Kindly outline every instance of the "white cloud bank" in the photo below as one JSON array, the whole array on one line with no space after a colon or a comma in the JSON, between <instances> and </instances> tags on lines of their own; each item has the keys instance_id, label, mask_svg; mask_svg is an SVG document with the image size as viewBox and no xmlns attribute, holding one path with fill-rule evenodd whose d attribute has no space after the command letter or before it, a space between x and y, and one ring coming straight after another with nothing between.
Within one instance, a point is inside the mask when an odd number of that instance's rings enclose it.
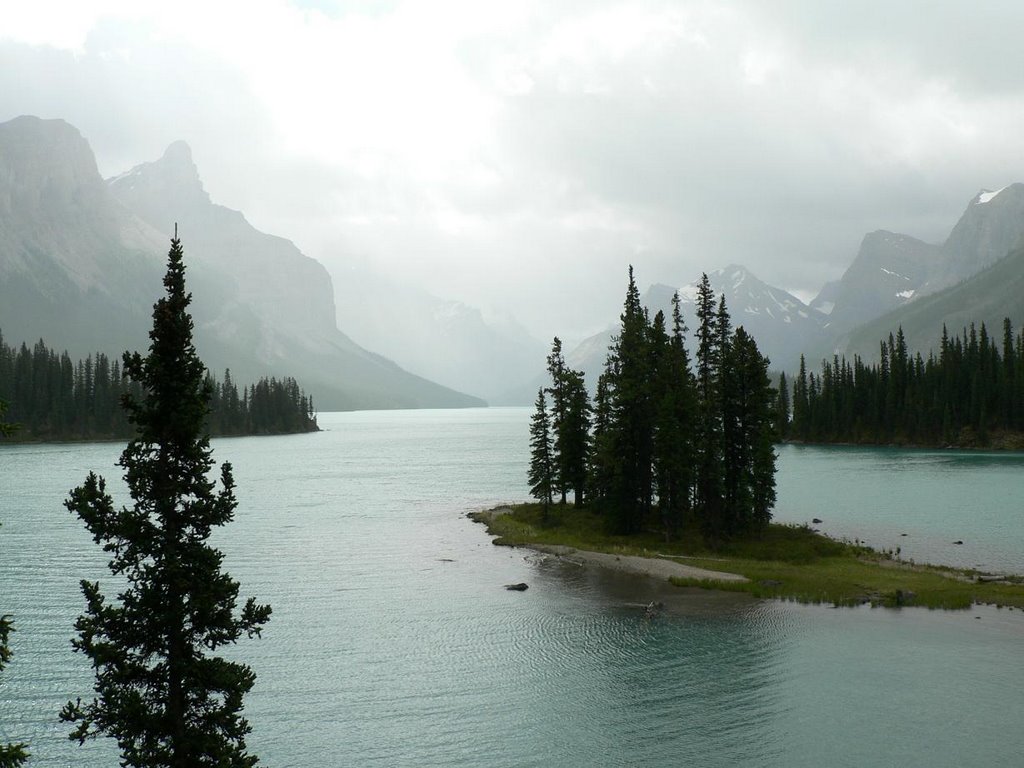
<instances>
[{"instance_id":1,"label":"white cloud bank","mask_svg":"<svg viewBox=\"0 0 1024 768\"><path fill-rule=\"evenodd\" d=\"M291 238L341 278L352 264L403 273L437 293L499 311L512 310L540 336L582 334L618 312L627 262L635 263L641 281L687 282L701 272L739 261L767 281L807 293L843 272L864 233L881 227L939 241L976 191L1024 179L1024 145L1018 139L1024 113L1024 54L1016 39L1024 14L1015 4L934 8L934 3L700 2L363 2L43 2L5 11L0 37L0 120L27 113L70 120L88 137L107 176L159 155L173 139L188 140L213 200L244 211L259 228Z\"/></svg>"}]
</instances>

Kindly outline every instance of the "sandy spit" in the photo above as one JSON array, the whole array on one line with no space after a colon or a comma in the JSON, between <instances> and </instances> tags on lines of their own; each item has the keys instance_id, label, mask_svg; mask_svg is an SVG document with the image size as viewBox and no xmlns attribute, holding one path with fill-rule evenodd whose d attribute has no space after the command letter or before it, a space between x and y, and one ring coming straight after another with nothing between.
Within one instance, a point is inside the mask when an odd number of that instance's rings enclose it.
<instances>
[{"instance_id":1,"label":"sandy spit","mask_svg":"<svg viewBox=\"0 0 1024 768\"><path fill-rule=\"evenodd\" d=\"M667 580L672 577L729 582L747 582L747 578L738 574L701 568L654 556L650 557L611 554L577 549L565 546L555 545L530 544L525 547L554 555L581 565L591 565L632 574Z\"/></svg>"},{"instance_id":2,"label":"sandy spit","mask_svg":"<svg viewBox=\"0 0 1024 768\"><path fill-rule=\"evenodd\" d=\"M701 568L656 556L649 557L611 554L577 549L571 547L558 545L529 544L522 547L550 554L582 566L591 565L631 574L666 580L672 577L729 582L747 582L747 578L738 574ZM506 507L499 507L482 513L491 518L513 511Z\"/></svg>"}]
</instances>

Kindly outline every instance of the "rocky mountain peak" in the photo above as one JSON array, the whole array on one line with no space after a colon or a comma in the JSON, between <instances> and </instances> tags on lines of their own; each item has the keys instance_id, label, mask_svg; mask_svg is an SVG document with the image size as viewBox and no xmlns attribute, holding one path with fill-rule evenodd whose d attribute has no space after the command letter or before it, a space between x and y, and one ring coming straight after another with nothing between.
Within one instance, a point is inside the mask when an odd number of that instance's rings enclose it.
<instances>
[{"instance_id":1,"label":"rocky mountain peak","mask_svg":"<svg viewBox=\"0 0 1024 768\"><path fill-rule=\"evenodd\" d=\"M943 254L946 267L930 281L930 287L933 291L946 287L974 274L997 261L1021 243L1024 238L1024 184L1014 183L995 191L983 190L973 197L943 246Z\"/></svg>"},{"instance_id":2,"label":"rocky mountain peak","mask_svg":"<svg viewBox=\"0 0 1024 768\"><path fill-rule=\"evenodd\" d=\"M63 120L56 119L46 120L33 116L21 116L0 125L0 208L6 213L15 213L36 218L50 211L72 208L82 203L82 197L93 195L103 184L91 149L78 130Z\"/></svg>"},{"instance_id":3,"label":"rocky mountain peak","mask_svg":"<svg viewBox=\"0 0 1024 768\"><path fill-rule=\"evenodd\" d=\"M181 140L171 143L158 160L137 165L126 172L107 181L115 195L130 208L137 211L146 219L165 218L169 215L185 218L210 205L210 198L203 185L189 145Z\"/></svg>"}]
</instances>

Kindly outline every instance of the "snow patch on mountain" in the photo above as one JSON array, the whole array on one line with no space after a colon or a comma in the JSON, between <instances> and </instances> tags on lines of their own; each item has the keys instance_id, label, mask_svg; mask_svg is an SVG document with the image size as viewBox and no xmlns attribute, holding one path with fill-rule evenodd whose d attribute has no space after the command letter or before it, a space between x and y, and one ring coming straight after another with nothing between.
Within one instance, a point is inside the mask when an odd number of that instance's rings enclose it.
<instances>
[{"instance_id":1,"label":"snow patch on mountain","mask_svg":"<svg viewBox=\"0 0 1024 768\"><path fill-rule=\"evenodd\" d=\"M984 191L979 193L976 202L978 204L984 204L989 202L1001 193L1001 192L1007 188L1005 186L995 191Z\"/></svg>"},{"instance_id":2,"label":"snow patch on mountain","mask_svg":"<svg viewBox=\"0 0 1024 768\"><path fill-rule=\"evenodd\" d=\"M910 280L910 278L898 273L887 269L881 266L880 269L883 273L899 278L903 280Z\"/></svg>"}]
</instances>

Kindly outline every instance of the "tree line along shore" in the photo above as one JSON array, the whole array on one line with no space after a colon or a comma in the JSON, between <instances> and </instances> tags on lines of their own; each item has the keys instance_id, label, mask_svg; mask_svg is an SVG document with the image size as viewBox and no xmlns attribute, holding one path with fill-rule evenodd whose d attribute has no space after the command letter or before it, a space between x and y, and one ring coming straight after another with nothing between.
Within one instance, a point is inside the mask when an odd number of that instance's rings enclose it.
<instances>
[{"instance_id":1,"label":"tree line along shore","mask_svg":"<svg viewBox=\"0 0 1024 768\"><path fill-rule=\"evenodd\" d=\"M851 361L839 356L823 361L820 374L808 373L804 358L791 389L783 373L778 386L777 427L781 439L815 443L898 444L931 447L949 446L1024 449L1024 334L1015 331L1009 318L1004 318L1001 339L993 338L983 322L979 329L972 324L951 336L943 325L938 353L930 352L927 357L909 351L901 328L880 343L879 363L866 364L858 355Z\"/></svg>"},{"instance_id":2,"label":"tree line along shore","mask_svg":"<svg viewBox=\"0 0 1024 768\"><path fill-rule=\"evenodd\" d=\"M123 375L122 361L100 352L74 362L66 350L59 355L40 340L31 349L24 342L17 348L8 345L0 332L0 398L8 403L7 420L19 426L5 441L68 441L128 438L135 432L121 403L126 394L138 399L141 393L138 383ZM224 436L300 433L318 430L312 398L306 395L294 378L263 377L257 382L240 388L227 369L220 381L207 372L205 380L211 395L205 427L212 436Z\"/></svg>"}]
</instances>

